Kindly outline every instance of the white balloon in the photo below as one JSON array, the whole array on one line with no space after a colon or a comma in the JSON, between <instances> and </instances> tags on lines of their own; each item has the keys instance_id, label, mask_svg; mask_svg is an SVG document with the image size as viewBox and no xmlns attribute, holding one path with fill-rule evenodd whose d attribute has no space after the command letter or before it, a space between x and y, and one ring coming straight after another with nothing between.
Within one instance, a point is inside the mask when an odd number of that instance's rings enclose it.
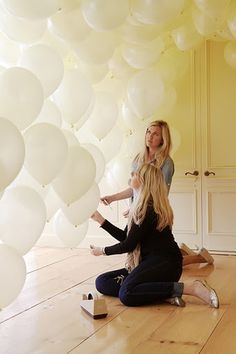
<instances>
[{"instance_id":1,"label":"white balloon","mask_svg":"<svg viewBox=\"0 0 236 354\"><path fill-rule=\"evenodd\" d=\"M93 157L96 164L96 173L95 182L98 184L103 176L105 169L105 159L103 154L100 149L96 146L92 144L82 144L82 148L83 146L92 156Z\"/></svg>"},{"instance_id":2,"label":"white balloon","mask_svg":"<svg viewBox=\"0 0 236 354\"><path fill-rule=\"evenodd\" d=\"M95 102L95 98L94 94L92 94L92 98L90 102L89 106L86 111L74 126L77 132L81 127L85 126L84 125L87 121L93 110Z\"/></svg>"},{"instance_id":3,"label":"white balloon","mask_svg":"<svg viewBox=\"0 0 236 354\"><path fill-rule=\"evenodd\" d=\"M107 64L103 64L99 65L88 64L84 62L80 61L78 64L78 66L81 71L85 76L85 77L89 79L92 84L95 84L99 82L103 79L104 79L108 72L108 66Z\"/></svg>"},{"instance_id":4,"label":"white balloon","mask_svg":"<svg viewBox=\"0 0 236 354\"><path fill-rule=\"evenodd\" d=\"M68 146L76 146L80 145L79 141L74 133L66 129L62 129L62 131L67 141Z\"/></svg>"},{"instance_id":5,"label":"white balloon","mask_svg":"<svg viewBox=\"0 0 236 354\"><path fill-rule=\"evenodd\" d=\"M128 128L132 130L137 128L139 125L141 121L130 108L129 104L127 100L126 100L122 103L121 108L121 116L124 122L127 127Z\"/></svg>"},{"instance_id":6,"label":"white balloon","mask_svg":"<svg viewBox=\"0 0 236 354\"><path fill-rule=\"evenodd\" d=\"M236 39L235 38L229 28L227 22L225 22L216 33L213 34L213 41L214 39L214 38L219 40L222 41L228 40L232 41Z\"/></svg>"},{"instance_id":7,"label":"white balloon","mask_svg":"<svg viewBox=\"0 0 236 354\"><path fill-rule=\"evenodd\" d=\"M4 244L0 244L0 284L1 288L0 297L0 309L4 308L13 302L21 291L25 282L26 276L26 266L23 257L13 248L9 246Z\"/></svg>"},{"instance_id":8,"label":"white balloon","mask_svg":"<svg viewBox=\"0 0 236 354\"><path fill-rule=\"evenodd\" d=\"M115 48L115 44L111 33L107 32L100 33L100 32L91 31L91 32L84 41L78 43L74 48L79 58L87 63L97 65L105 64L112 56Z\"/></svg>"},{"instance_id":9,"label":"white balloon","mask_svg":"<svg viewBox=\"0 0 236 354\"><path fill-rule=\"evenodd\" d=\"M127 94L129 103L131 108L137 116L143 119L148 118L153 115L160 105L164 92L164 85L162 80L159 74L155 71L150 69L146 69L137 73L129 80L127 88Z\"/></svg>"},{"instance_id":10,"label":"white balloon","mask_svg":"<svg viewBox=\"0 0 236 354\"><path fill-rule=\"evenodd\" d=\"M78 57L73 49L69 48L68 48L66 53L64 54L66 55L62 55L63 59L64 65L65 70L69 70L78 69L80 70L80 62ZM54 38L56 38L55 35ZM82 70L81 73L83 73ZM63 42L66 43L68 42Z\"/></svg>"},{"instance_id":11,"label":"white balloon","mask_svg":"<svg viewBox=\"0 0 236 354\"><path fill-rule=\"evenodd\" d=\"M117 158L112 161L110 171L119 188L127 188L128 186L129 178L130 180L131 166L132 161L129 157L121 156L123 157L119 156Z\"/></svg>"},{"instance_id":12,"label":"white balloon","mask_svg":"<svg viewBox=\"0 0 236 354\"><path fill-rule=\"evenodd\" d=\"M60 9L60 0L39 0L41 1L35 0L2 0L2 1L10 13L11 13L15 16L28 18L29 19L36 20L49 17L55 13Z\"/></svg>"},{"instance_id":13,"label":"white balloon","mask_svg":"<svg viewBox=\"0 0 236 354\"><path fill-rule=\"evenodd\" d=\"M171 136L172 140L172 144L173 146L171 151L171 155L174 155L178 150L181 144L181 136L179 132L179 131L172 127L170 127Z\"/></svg>"},{"instance_id":14,"label":"white balloon","mask_svg":"<svg viewBox=\"0 0 236 354\"><path fill-rule=\"evenodd\" d=\"M120 48L117 48L114 53L112 57L108 62L109 68L113 76L121 79L129 77L133 74L134 74L136 70L135 68L130 66L127 61L123 59L122 53Z\"/></svg>"},{"instance_id":15,"label":"white balloon","mask_svg":"<svg viewBox=\"0 0 236 354\"><path fill-rule=\"evenodd\" d=\"M140 23L141 22L134 24L129 22L129 21L125 21L127 22L123 24L119 30L118 30L122 38L125 42L136 44L143 44L150 41L154 40L158 35L160 32L160 27L155 25L144 25Z\"/></svg>"},{"instance_id":16,"label":"white balloon","mask_svg":"<svg viewBox=\"0 0 236 354\"><path fill-rule=\"evenodd\" d=\"M89 118L89 124L90 128L93 133L98 139L102 139L107 135L114 125L117 119L118 115L118 106L116 101L112 95L108 92L97 92L96 95L94 108Z\"/></svg>"},{"instance_id":17,"label":"white balloon","mask_svg":"<svg viewBox=\"0 0 236 354\"><path fill-rule=\"evenodd\" d=\"M0 115L12 121L20 130L24 129L30 125L36 118L42 108L44 99L42 86L40 82L34 74L28 70L23 68L17 67L13 67L5 70L0 76Z\"/></svg>"},{"instance_id":18,"label":"white balloon","mask_svg":"<svg viewBox=\"0 0 236 354\"><path fill-rule=\"evenodd\" d=\"M22 186L18 186L18 187L7 189L0 201L0 238L7 244L13 247L22 255L26 254L34 245L40 236L44 228L46 220L46 209L43 201L39 194L30 187Z\"/></svg>"},{"instance_id":19,"label":"white balloon","mask_svg":"<svg viewBox=\"0 0 236 354\"><path fill-rule=\"evenodd\" d=\"M64 71L64 67L63 62L60 56L56 50L49 46L44 44L36 44L23 50L19 63L21 66L33 72L37 76L40 81L42 85L45 97L50 96L56 89L59 85L62 80Z\"/></svg>"},{"instance_id":20,"label":"white balloon","mask_svg":"<svg viewBox=\"0 0 236 354\"><path fill-rule=\"evenodd\" d=\"M62 169L66 160L68 151L68 145L64 135L58 128L51 124L47 123L39 123L34 125L33 125L26 130L24 134L25 146L26 151L25 156L25 166L29 172L40 184L45 185L49 184L58 174Z\"/></svg>"},{"instance_id":21,"label":"white balloon","mask_svg":"<svg viewBox=\"0 0 236 354\"><path fill-rule=\"evenodd\" d=\"M124 44L123 49L123 56L129 65L137 69L142 69L152 65L153 64L159 59L161 53L164 49L164 43L161 37L159 37L154 40L150 42L148 42L144 44Z\"/></svg>"},{"instance_id":22,"label":"white balloon","mask_svg":"<svg viewBox=\"0 0 236 354\"><path fill-rule=\"evenodd\" d=\"M65 71L63 79L59 87L53 96L58 106L61 110L63 117L65 121L71 124L78 122L80 118L84 115L89 107L91 102L93 98L93 90L91 85L87 79L81 74L79 70L75 69Z\"/></svg>"},{"instance_id":23,"label":"white balloon","mask_svg":"<svg viewBox=\"0 0 236 354\"><path fill-rule=\"evenodd\" d=\"M0 66L0 75L4 70L5 72L5 67Z\"/></svg>"},{"instance_id":24,"label":"white balloon","mask_svg":"<svg viewBox=\"0 0 236 354\"><path fill-rule=\"evenodd\" d=\"M47 29L44 33L43 37L41 38L40 43L43 44L47 45L55 49L60 55L63 59L64 64L65 68L67 68L66 63L66 59L68 56L71 50L71 43L63 40L60 38L54 35Z\"/></svg>"},{"instance_id":25,"label":"white balloon","mask_svg":"<svg viewBox=\"0 0 236 354\"><path fill-rule=\"evenodd\" d=\"M123 99L123 97L125 93L126 88L129 77L125 78L121 78L115 77L112 75L107 75L104 79L95 86L94 84L94 89L98 92L106 92L113 96L116 100L118 102Z\"/></svg>"},{"instance_id":26,"label":"white balloon","mask_svg":"<svg viewBox=\"0 0 236 354\"><path fill-rule=\"evenodd\" d=\"M194 0L195 3L198 8L207 16L213 18L218 18L225 15L229 4L231 0Z\"/></svg>"},{"instance_id":27,"label":"white balloon","mask_svg":"<svg viewBox=\"0 0 236 354\"><path fill-rule=\"evenodd\" d=\"M102 152L105 158L106 163L107 162L114 158L117 155L121 148L123 140L123 133L120 128L116 124L109 133L102 140L97 143L97 145Z\"/></svg>"},{"instance_id":28,"label":"white balloon","mask_svg":"<svg viewBox=\"0 0 236 354\"><path fill-rule=\"evenodd\" d=\"M29 187L36 191L41 197L44 200L48 193L50 188L48 184L48 186L44 186L38 183L29 173L24 166L23 166L19 174L9 186L9 188L11 188L24 185Z\"/></svg>"},{"instance_id":29,"label":"white balloon","mask_svg":"<svg viewBox=\"0 0 236 354\"><path fill-rule=\"evenodd\" d=\"M50 187L49 190L48 194L46 196L44 201L46 206L47 216L47 222L51 222L50 221L57 211L61 208L62 208L63 204L62 200L59 197L52 187Z\"/></svg>"},{"instance_id":30,"label":"white balloon","mask_svg":"<svg viewBox=\"0 0 236 354\"><path fill-rule=\"evenodd\" d=\"M77 128L75 133L80 143L81 144L85 144L90 143L96 146L97 146L98 140L91 131L89 125L87 121L81 128L78 129Z\"/></svg>"},{"instance_id":31,"label":"white balloon","mask_svg":"<svg viewBox=\"0 0 236 354\"><path fill-rule=\"evenodd\" d=\"M98 31L104 31L114 29L122 24L129 13L129 5L127 0L119 0L119 3L117 7L117 0L83 0L81 6L81 10L85 19L90 26L94 29Z\"/></svg>"},{"instance_id":32,"label":"white balloon","mask_svg":"<svg viewBox=\"0 0 236 354\"><path fill-rule=\"evenodd\" d=\"M204 37L199 34L193 24L189 22L173 30L171 34L177 48L181 50L190 50L194 49L200 45L203 41Z\"/></svg>"},{"instance_id":33,"label":"white balloon","mask_svg":"<svg viewBox=\"0 0 236 354\"><path fill-rule=\"evenodd\" d=\"M226 17L227 25L230 31L234 38L236 38L236 3L232 2L232 3L229 10L229 14L227 18Z\"/></svg>"},{"instance_id":34,"label":"white balloon","mask_svg":"<svg viewBox=\"0 0 236 354\"><path fill-rule=\"evenodd\" d=\"M17 64L21 51L20 46L15 42L11 40L6 36L5 37L4 33L0 33L0 65L7 67L13 66Z\"/></svg>"},{"instance_id":35,"label":"white balloon","mask_svg":"<svg viewBox=\"0 0 236 354\"><path fill-rule=\"evenodd\" d=\"M177 94L175 88L172 86L167 86L166 84L165 91L165 92L163 96L163 99L160 106L157 111L158 115L161 116L168 116L172 111L175 106L177 99Z\"/></svg>"},{"instance_id":36,"label":"white balloon","mask_svg":"<svg viewBox=\"0 0 236 354\"><path fill-rule=\"evenodd\" d=\"M231 67L236 68L236 43L232 41L230 41L225 45L224 52L224 57L226 61Z\"/></svg>"},{"instance_id":37,"label":"white balloon","mask_svg":"<svg viewBox=\"0 0 236 354\"><path fill-rule=\"evenodd\" d=\"M15 125L8 120L0 117L0 191L4 190L16 177L20 171L23 165L25 156L25 147L23 138L21 134L18 130Z\"/></svg>"},{"instance_id":38,"label":"white balloon","mask_svg":"<svg viewBox=\"0 0 236 354\"><path fill-rule=\"evenodd\" d=\"M76 226L72 225L67 219L64 215L60 209L55 216L53 226L54 230L56 234L66 247L77 247L81 241L85 238L88 228L88 221L87 221L80 225Z\"/></svg>"},{"instance_id":39,"label":"white balloon","mask_svg":"<svg viewBox=\"0 0 236 354\"><path fill-rule=\"evenodd\" d=\"M176 46L172 46L168 48L168 49L164 51L160 57L159 61L156 63L155 68L161 76L164 82L172 83L173 82L183 77L186 73L189 67L190 63L190 56L188 52L182 51L175 47Z\"/></svg>"},{"instance_id":40,"label":"white balloon","mask_svg":"<svg viewBox=\"0 0 236 354\"><path fill-rule=\"evenodd\" d=\"M100 198L100 193L99 188L97 184L93 184L91 188L80 198L69 206L64 206L63 205L62 210L64 214L67 218L69 222L76 226L81 224L91 217L90 216L96 211L96 210L99 204Z\"/></svg>"},{"instance_id":41,"label":"white balloon","mask_svg":"<svg viewBox=\"0 0 236 354\"><path fill-rule=\"evenodd\" d=\"M61 113L59 109L55 103L49 99L48 99L46 100L45 100L41 111L36 120L35 123L40 123L42 122L49 123L56 126L56 127L61 128L62 124L62 117Z\"/></svg>"},{"instance_id":42,"label":"white balloon","mask_svg":"<svg viewBox=\"0 0 236 354\"><path fill-rule=\"evenodd\" d=\"M59 12L65 12L69 11L67 12L74 10L79 6L80 2L80 0L60 0L60 7L61 11Z\"/></svg>"},{"instance_id":43,"label":"white balloon","mask_svg":"<svg viewBox=\"0 0 236 354\"><path fill-rule=\"evenodd\" d=\"M164 24L169 22L175 19L181 12L184 8L185 0L157 0L159 1L153 0L133 0L131 10L136 19L141 22L147 24Z\"/></svg>"},{"instance_id":44,"label":"white balloon","mask_svg":"<svg viewBox=\"0 0 236 354\"><path fill-rule=\"evenodd\" d=\"M61 11L52 16L49 20L49 30L56 35L62 38L63 40L73 42L79 42L85 39L92 29L89 27L81 13L80 9L77 8L70 11Z\"/></svg>"},{"instance_id":45,"label":"white balloon","mask_svg":"<svg viewBox=\"0 0 236 354\"><path fill-rule=\"evenodd\" d=\"M94 160L90 154L86 150L79 146L70 146L68 152L67 159L61 172L52 183L53 188L62 200L68 205L78 200L81 196L87 192L93 183L95 178L96 172L96 166Z\"/></svg>"},{"instance_id":46,"label":"white balloon","mask_svg":"<svg viewBox=\"0 0 236 354\"><path fill-rule=\"evenodd\" d=\"M143 149L144 149L145 144L144 143L144 134L147 124L143 122L136 126L136 128L124 139L124 143L122 147L122 151L121 151L120 155L124 157L124 160L127 160L127 162L130 172L131 166L131 164L135 156ZM129 165L130 162L130 167Z\"/></svg>"},{"instance_id":47,"label":"white balloon","mask_svg":"<svg viewBox=\"0 0 236 354\"><path fill-rule=\"evenodd\" d=\"M0 9L0 29L5 32L8 37L15 41L27 44L34 43L42 37L47 25L46 20L34 21L29 20L24 18L17 17L5 12L1 7Z\"/></svg>"},{"instance_id":48,"label":"white balloon","mask_svg":"<svg viewBox=\"0 0 236 354\"><path fill-rule=\"evenodd\" d=\"M217 31L219 29L223 22L223 19L221 18L210 17L200 11L199 9L195 8L194 7L192 14L193 22L195 26L195 27L200 34L204 36L208 36L213 33Z\"/></svg>"}]
</instances>

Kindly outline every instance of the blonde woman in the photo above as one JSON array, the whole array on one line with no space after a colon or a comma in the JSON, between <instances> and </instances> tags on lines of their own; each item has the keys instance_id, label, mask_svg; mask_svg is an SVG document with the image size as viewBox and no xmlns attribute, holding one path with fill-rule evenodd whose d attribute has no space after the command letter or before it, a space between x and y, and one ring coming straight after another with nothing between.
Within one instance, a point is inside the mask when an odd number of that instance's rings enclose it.
<instances>
[{"instance_id":1,"label":"blonde woman","mask_svg":"<svg viewBox=\"0 0 236 354\"><path fill-rule=\"evenodd\" d=\"M143 163L153 163L156 167L160 167L163 173L168 190L170 188L174 171L174 163L170 155L172 145L170 131L168 124L162 120L157 120L150 123L147 128L145 133L144 142L143 148L141 152L134 158L131 169L131 173L136 171ZM134 192L132 188L128 186L128 188L118 193L112 195L108 195L101 198L101 201L106 205L110 204L110 203L128 198L132 198L134 196Z\"/></svg>"},{"instance_id":2,"label":"blonde woman","mask_svg":"<svg viewBox=\"0 0 236 354\"><path fill-rule=\"evenodd\" d=\"M131 173L135 172L144 163L151 163L162 170L165 182L167 186L167 191L169 192L175 168L174 167L174 163L170 155L172 144L170 130L167 122L161 120L157 120L150 123L147 128L145 134L143 148L141 152L135 157L132 164ZM195 263L204 263L213 264L214 260L213 258L205 248L200 249L196 254L184 244L181 244L181 252L184 257L183 266ZM128 198L135 199L135 190L130 187L120 192L112 195L107 195L101 198L101 201L106 205L110 204L110 203ZM133 255L138 259L138 251ZM128 216L128 210L123 215ZM136 265L137 260L135 262Z\"/></svg>"},{"instance_id":3,"label":"blonde woman","mask_svg":"<svg viewBox=\"0 0 236 354\"><path fill-rule=\"evenodd\" d=\"M188 284L179 282L182 272L182 254L172 235L173 213L168 200L167 192L162 171L149 163L141 166L138 171L133 173L131 178L130 185L137 195L136 199L132 204L129 214L128 225L124 231L116 227L106 220L103 217L98 211L93 214L92 219L98 222L104 230L108 232L120 242L108 247L103 248L91 246L91 253L96 256L103 255L110 255L131 252L140 244L141 257L141 261L136 267L131 270L128 267L114 271L108 272L101 275L96 279L96 289L103 294L119 297L122 303L127 306L139 306L156 302L167 301L183 307L185 303L182 299L182 295L186 294L198 297L206 303L215 308L219 308L219 301L216 292L204 281L197 280Z\"/></svg>"}]
</instances>

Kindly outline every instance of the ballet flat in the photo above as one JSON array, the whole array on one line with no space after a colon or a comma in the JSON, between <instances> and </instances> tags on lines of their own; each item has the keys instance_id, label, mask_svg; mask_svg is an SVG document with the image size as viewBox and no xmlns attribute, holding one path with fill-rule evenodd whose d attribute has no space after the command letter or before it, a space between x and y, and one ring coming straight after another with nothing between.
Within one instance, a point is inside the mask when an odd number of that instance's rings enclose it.
<instances>
[{"instance_id":1,"label":"ballet flat","mask_svg":"<svg viewBox=\"0 0 236 354\"><path fill-rule=\"evenodd\" d=\"M215 308L219 308L219 299L215 290L209 286L209 285L206 280L195 280L199 282L203 285L203 286L207 288L210 293L210 304L209 302L210 307Z\"/></svg>"},{"instance_id":2,"label":"ballet flat","mask_svg":"<svg viewBox=\"0 0 236 354\"><path fill-rule=\"evenodd\" d=\"M180 307L185 307L185 301L181 298L183 297L174 296L176 297L169 298L164 301L167 302L171 304L172 305L174 305Z\"/></svg>"},{"instance_id":3,"label":"ballet flat","mask_svg":"<svg viewBox=\"0 0 236 354\"><path fill-rule=\"evenodd\" d=\"M210 254L207 249L203 248L198 252L198 256L199 255L204 258L204 259L208 264L212 264L214 263L214 259Z\"/></svg>"},{"instance_id":4,"label":"ballet flat","mask_svg":"<svg viewBox=\"0 0 236 354\"><path fill-rule=\"evenodd\" d=\"M184 243L181 243L180 245L180 249L183 250L186 254L192 256L197 254Z\"/></svg>"}]
</instances>

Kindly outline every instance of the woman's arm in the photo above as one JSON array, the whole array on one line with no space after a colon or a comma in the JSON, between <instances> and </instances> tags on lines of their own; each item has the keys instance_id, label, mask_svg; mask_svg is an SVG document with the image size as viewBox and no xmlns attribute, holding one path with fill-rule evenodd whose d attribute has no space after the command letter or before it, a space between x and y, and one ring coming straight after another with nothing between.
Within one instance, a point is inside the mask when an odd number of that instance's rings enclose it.
<instances>
[{"instance_id":1,"label":"woman's arm","mask_svg":"<svg viewBox=\"0 0 236 354\"><path fill-rule=\"evenodd\" d=\"M156 214L153 212L149 213L148 212L142 224L138 225L137 225L133 223L129 232L125 240L119 243L112 246L105 247L104 250L105 254L108 255L119 254L124 253L131 252L135 249L137 245L142 239L147 234L145 233L150 232L150 228L152 227L156 228L157 218Z\"/></svg>"},{"instance_id":2,"label":"woman's arm","mask_svg":"<svg viewBox=\"0 0 236 354\"><path fill-rule=\"evenodd\" d=\"M131 189L130 187L120 192L115 194L102 197L100 199L103 203L103 204L107 205L115 201L117 201L125 199L132 197L133 193L132 187Z\"/></svg>"},{"instance_id":3,"label":"woman's arm","mask_svg":"<svg viewBox=\"0 0 236 354\"><path fill-rule=\"evenodd\" d=\"M127 235L127 228L124 229L126 230L121 230L121 229L115 226L107 220L97 211L96 211L92 214L91 218L95 221L99 223L102 228L106 231L112 236L119 241L124 241Z\"/></svg>"},{"instance_id":4,"label":"woman's arm","mask_svg":"<svg viewBox=\"0 0 236 354\"><path fill-rule=\"evenodd\" d=\"M124 230L121 229L117 227L111 223L107 220L105 220L105 222L100 226L105 230L113 237L117 240L120 241L124 241L127 237L127 225Z\"/></svg>"},{"instance_id":5,"label":"woman's arm","mask_svg":"<svg viewBox=\"0 0 236 354\"><path fill-rule=\"evenodd\" d=\"M104 222L105 222L105 218L97 211L96 211L91 215L91 219L92 219L100 224L101 227Z\"/></svg>"},{"instance_id":6,"label":"woman's arm","mask_svg":"<svg viewBox=\"0 0 236 354\"><path fill-rule=\"evenodd\" d=\"M164 162L161 168L168 190L169 191L172 182L172 178L174 174L174 164L173 160L169 157Z\"/></svg>"}]
</instances>

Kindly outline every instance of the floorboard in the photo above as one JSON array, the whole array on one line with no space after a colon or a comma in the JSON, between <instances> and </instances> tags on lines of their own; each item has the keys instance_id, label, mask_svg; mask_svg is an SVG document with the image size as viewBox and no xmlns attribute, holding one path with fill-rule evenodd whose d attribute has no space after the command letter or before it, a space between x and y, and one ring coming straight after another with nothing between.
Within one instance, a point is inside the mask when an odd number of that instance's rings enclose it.
<instances>
[{"instance_id":1,"label":"floorboard","mask_svg":"<svg viewBox=\"0 0 236 354\"><path fill-rule=\"evenodd\" d=\"M235 354L236 312L236 256L218 255L214 256L216 263L212 266L194 265L186 266L181 280L207 279L210 284L217 289L221 304L220 309L212 309L205 305L199 300L189 296L184 296L188 306L180 308L166 304L149 305L138 308L130 308L123 306L117 298L105 297L108 308L108 317L96 321L80 308L81 295L95 290L94 282L97 275L105 271L122 267L126 256L95 257L91 255L87 249L61 249L34 247L25 257L28 273L24 288L15 301L0 312L0 354L59 354L96 353L131 354L168 353L190 354L194 353L209 354Z\"/></svg>"}]
</instances>

